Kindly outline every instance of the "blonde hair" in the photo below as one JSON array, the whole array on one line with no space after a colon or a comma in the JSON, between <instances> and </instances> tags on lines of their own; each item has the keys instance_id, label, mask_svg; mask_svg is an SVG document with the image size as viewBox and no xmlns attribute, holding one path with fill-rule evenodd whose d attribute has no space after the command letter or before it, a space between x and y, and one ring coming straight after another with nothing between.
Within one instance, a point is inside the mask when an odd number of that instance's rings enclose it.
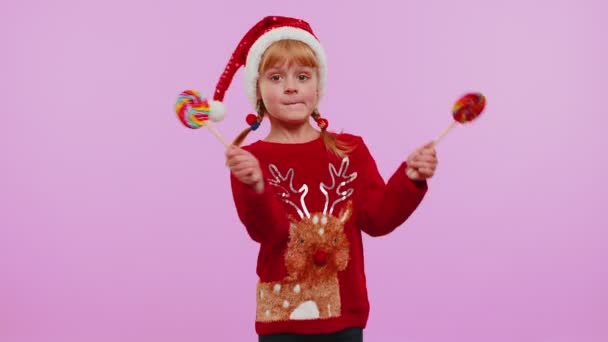
<instances>
[{"instance_id":1,"label":"blonde hair","mask_svg":"<svg viewBox=\"0 0 608 342\"><path fill-rule=\"evenodd\" d=\"M273 43L263 54L258 73L263 73L273 66L287 62L296 64L302 66L314 68L318 74L319 63L317 57L312 49L305 43L297 40L285 39ZM355 148L344 141L338 136L326 131L326 128L321 128L321 136L328 151L339 157L343 157L351 152ZM267 111L261 99L257 100L256 111L258 115L257 121L261 123ZM249 127L244 130L234 139L233 143L236 147L241 145L252 129ZM311 115L316 122L322 116L315 110Z\"/></svg>"}]
</instances>

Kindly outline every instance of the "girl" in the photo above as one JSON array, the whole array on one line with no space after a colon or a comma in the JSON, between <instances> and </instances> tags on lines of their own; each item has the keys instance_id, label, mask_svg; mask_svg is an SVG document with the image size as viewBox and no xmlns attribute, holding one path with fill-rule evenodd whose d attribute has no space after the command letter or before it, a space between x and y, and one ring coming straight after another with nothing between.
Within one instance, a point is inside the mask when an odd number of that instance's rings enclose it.
<instances>
[{"instance_id":1,"label":"girl","mask_svg":"<svg viewBox=\"0 0 608 342\"><path fill-rule=\"evenodd\" d=\"M363 256L362 232L372 236L386 235L402 224L418 206L427 191L426 180L432 177L438 164L433 144L427 144L414 151L385 184L362 138L348 134L335 134L327 131L328 122L316 109L323 93L326 76L325 54L309 25L302 20L283 17L266 17L247 33L234 53L216 89L216 99L221 99L236 70L244 64L247 95L258 113L247 118L249 127L239 135L226 153L226 164L231 172L231 183L237 212L250 237L260 244L257 268L259 278L256 294L256 330L262 342L313 341L363 341L362 330L366 325L369 311ZM239 148L245 137L259 126L266 117L270 124L270 132L264 139ZM311 116L317 126L316 130L310 123Z\"/></svg>"}]
</instances>

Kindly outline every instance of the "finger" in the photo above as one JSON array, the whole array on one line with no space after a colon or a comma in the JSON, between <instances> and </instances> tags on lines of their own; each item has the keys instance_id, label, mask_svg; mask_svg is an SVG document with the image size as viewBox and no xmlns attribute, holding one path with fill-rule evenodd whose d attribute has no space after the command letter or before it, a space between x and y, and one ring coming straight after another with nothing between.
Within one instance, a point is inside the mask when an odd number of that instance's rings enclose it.
<instances>
[{"instance_id":1,"label":"finger","mask_svg":"<svg viewBox=\"0 0 608 342\"><path fill-rule=\"evenodd\" d=\"M231 169L232 169L237 165L239 164L237 160L233 159L235 158L233 157L226 160L226 166L227 166Z\"/></svg>"},{"instance_id":2,"label":"finger","mask_svg":"<svg viewBox=\"0 0 608 342\"><path fill-rule=\"evenodd\" d=\"M434 157L437 153L435 148L423 148L420 152L421 155L434 155Z\"/></svg>"},{"instance_id":3,"label":"finger","mask_svg":"<svg viewBox=\"0 0 608 342\"><path fill-rule=\"evenodd\" d=\"M415 152L419 152L425 149L434 148L434 141L433 141L426 143L415 150Z\"/></svg>"},{"instance_id":4,"label":"finger","mask_svg":"<svg viewBox=\"0 0 608 342\"><path fill-rule=\"evenodd\" d=\"M419 168L432 169L433 171L436 167L437 163L431 162L421 161L420 164Z\"/></svg>"},{"instance_id":5,"label":"finger","mask_svg":"<svg viewBox=\"0 0 608 342\"><path fill-rule=\"evenodd\" d=\"M406 165L415 169L420 169L418 168L424 167L428 165L428 163L422 160L416 159L415 159L410 162Z\"/></svg>"},{"instance_id":6,"label":"finger","mask_svg":"<svg viewBox=\"0 0 608 342\"><path fill-rule=\"evenodd\" d=\"M229 151L226 157L230 159L243 156L243 154L242 152L237 150L232 150L234 151Z\"/></svg>"},{"instance_id":7,"label":"finger","mask_svg":"<svg viewBox=\"0 0 608 342\"><path fill-rule=\"evenodd\" d=\"M227 152L231 157L238 156L253 156L251 153L243 149L238 147L234 147Z\"/></svg>"},{"instance_id":8,"label":"finger","mask_svg":"<svg viewBox=\"0 0 608 342\"><path fill-rule=\"evenodd\" d=\"M410 167L409 166L406 170L406 173L409 178L413 180L417 180L420 177L418 172L414 169Z\"/></svg>"},{"instance_id":9,"label":"finger","mask_svg":"<svg viewBox=\"0 0 608 342\"><path fill-rule=\"evenodd\" d=\"M241 171L245 169L259 169L258 165L253 161L242 161L244 162L239 162L232 165L231 165L230 169L236 172Z\"/></svg>"},{"instance_id":10,"label":"finger","mask_svg":"<svg viewBox=\"0 0 608 342\"><path fill-rule=\"evenodd\" d=\"M418 158L422 158L430 156L435 157L436 157L436 151L432 148L422 148L414 154L414 157Z\"/></svg>"},{"instance_id":11,"label":"finger","mask_svg":"<svg viewBox=\"0 0 608 342\"><path fill-rule=\"evenodd\" d=\"M230 169L236 172L238 172L247 169L258 170L257 165L250 161L245 162L241 163L235 165Z\"/></svg>"},{"instance_id":12,"label":"finger","mask_svg":"<svg viewBox=\"0 0 608 342\"><path fill-rule=\"evenodd\" d=\"M226 150L225 154L226 154L227 157L237 155L235 154L239 153L239 148L233 145L230 145Z\"/></svg>"},{"instance_id":13,"label":"finger","mask_svg":"<svg viewBox=\"0 0 608 342\"><path fill-rule=\"evenodd\" d=\"M434 171L432 169L428 168L420 168L418 171L422 176L426 178L430 178L434 175Z\"/></svg>"},{"instance_id":14,"label":"finger","mask_svg":"<svg viewBox=\"0 0 608 342\"><path fill-rule=\"evenodd\" d=\"M238 179L245 183L249 184L250 182L250 176L253 172L253 170L249 168L233 172L234 176Z\"/></svg>"},{"instance_id":15,"label":"finger","mask_svg":"<svg viewBox=\"0 0 608 342\"><path fill-rule=\"evenodd\" d=\"M436 162L436 156L434 153L434 149L422 149L413 153L409 156L407 161L408 165L413 163L424 162Z\"/></svg>"},{"instance_id":16,"label":"finger","mask_svg":"<svg viewBox=\"0 0 608 342\"><path fill-rule=\"evenodd\" d=\"M247 159L243 156L239 155L234 155L227 158L227 164L230 165L235 165L242 162L246 160Z\"/></svg>"},{"instance_id":17,"label":"finger","mask_svg":"<svg viewBox=\"0 0 608 342\"><path fill-rule=\"evenodd\" d=\"M408 161L409 163L416 162L420 161L420 158L423 156L418 152L414 152L408 159Z\"/></svg>"},{"instance_id":18,"label":"finger","mask_svg":"<svg viewBox=\"0 0 608 342\"><path fill-rule=\"evenodd\" d=\"M407 164L407 166L416 170L424 166L424 163L418 162L419 161L414 161L412 162Z\"/></svg>"},{"instance_id":19,"label":"finger","mask_svg":"<svg viewBox=\"0 0 608 342\"><path fill-rule=\"evenodd\" d=\"M420 154L425 154L436 155L436 150L435 148L431 146L432 147L423 147L420 152L422 153Z\"/></svg>"},{"instance_id":20,"label":"finger","mask_svg":"<svg viewBox=\"0 0 608 342\"><path fill-rule=\"evenodd\" d=\"M247 183L251 185L257 183L262 177L260 173L255 171L252 172L245 176Z\"/></svg>"},{"instance_id":21,"label":"finger","mask_svg":"<svg viewBox=\"0 0 608 342\"><path fill-rule=\"evenodd\" d=\"M227 165L232 166L239 165L237 164L249 162L250 163L255 163L255 159L248 155L237 155L230 157L227 161Z\"/></svg>"},{"instance_id":22,"label":"finger","mask_svg":"<svg viewBox=\"0 0 608 342\"><path fill-rule=\"evenodd\" d=\"M435 170L437 165L437 163L424 161L418 161L408 165L416 169L426 169Z\"/></svg>"},{"instance_id":23,"label":"finger","mask_svg":"<svg viewBox=\"0 0 608 342\"><path fill-rule=\"evenodd\" d=\"M435 156L431 155L423 155L419 157L415 160L418 162L432 163L436 163L437 160Z\"/></svg>"},{"instance_id":24,"label":"finger","mask_svg":"<svg viewBox=\"0 0 608 342\"><path fill-rule=\"evenodd\" d=\"M262 174L256 171L250 175L250 179L252 183L255 183L261 180L262 178Z\"/></svg>"},{"instance_id":25,"label":"finger","mask_svg":"<svg viewBox=\"0 0 608 342\"><path fill-rule=\"evenodd\" d=\"M417 152L419 153L415 154L420 157L425 156L435 156L436 154L436 152L434 150L426 148L424 148Z\"/></svg>"},{"instance_id":26,"label":"finger","mask_svg":"<svg viewBox=\"0 0 608 342\"><path fill-rule=\"evenodd\" d=\"M417 164L421 162L419 159L414 157L414 158L409 159L407 162L408 165L413 166L416 164Z\"/></svg>"}]
</instances>

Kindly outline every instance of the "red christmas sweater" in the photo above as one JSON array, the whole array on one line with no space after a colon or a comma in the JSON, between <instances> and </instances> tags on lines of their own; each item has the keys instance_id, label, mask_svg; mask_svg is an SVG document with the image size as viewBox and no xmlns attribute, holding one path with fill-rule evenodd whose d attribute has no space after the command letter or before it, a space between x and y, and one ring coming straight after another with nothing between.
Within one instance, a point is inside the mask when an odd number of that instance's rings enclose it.
<instances>
[{"instance_id":1,"label":"red christmas sweater","mask_svg":"<svg viewBox=\"0 0 608 342\"><path fill-rule=\"evenodd\" d=\"M406 163L402 163L386 184L383 180L371 155L360 137L342 133L341 138L357 146L347 157L339 158L328 153L321 138L306 143L286 144L258 141L243 148L258 157L265 179L264 190L260 195L231 175L231 183L237 212L250 237L260 244L257 266L258 281L256 295L256 332L260 335L283 333L308 334L330 333L351 327L366 327L369 311L364 264L362 231L371 236L381 236L389 233L402 224L418 206L427 191L426 182L413 182L406 175Z\"/></svg>"}]
</instances>

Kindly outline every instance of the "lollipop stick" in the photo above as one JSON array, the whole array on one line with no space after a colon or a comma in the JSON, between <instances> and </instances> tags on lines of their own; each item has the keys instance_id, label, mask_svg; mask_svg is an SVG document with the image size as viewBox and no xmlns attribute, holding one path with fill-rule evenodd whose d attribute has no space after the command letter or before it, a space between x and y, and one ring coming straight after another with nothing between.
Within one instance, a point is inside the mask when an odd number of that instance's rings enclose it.
<instances>
[{"instance_id":1,"label":"lollipop stick","mask_svg":"<svg viewBox=\"0 0 608 342\"><path fill-rule=\"evenodd\" d=\"M208 122L206 125L206 126L226 148L230 147L229 146L229 145L225 140L223 137L211 123L212 122Z\"/></svg>"},{"instance_id":2,"label":"lollipop stick","mask_svg":"<svg viewBox=\"0 0 608 342\"><path fill-rule=\"evenodd\" d=\"M452 121L452 122L444 131L433 143L434 146L436 146L449 132L452 128L456 126L458 122L456 121Z\"/></svg>"}]
</instances>

